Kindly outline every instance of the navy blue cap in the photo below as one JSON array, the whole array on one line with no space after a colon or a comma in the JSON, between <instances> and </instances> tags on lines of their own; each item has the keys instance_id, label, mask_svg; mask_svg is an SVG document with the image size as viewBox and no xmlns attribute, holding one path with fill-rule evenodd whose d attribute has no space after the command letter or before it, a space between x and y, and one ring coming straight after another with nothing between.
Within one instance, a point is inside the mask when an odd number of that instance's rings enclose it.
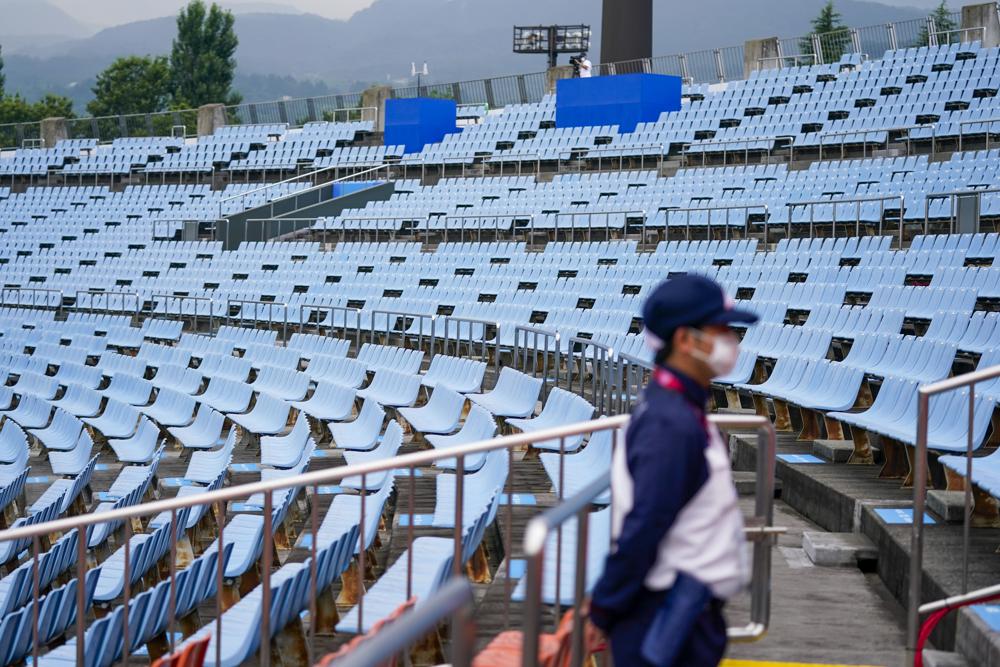
<instances>
[{"instance_id":1,"label":"navy blue cap","mask_svg":"<svg viewBox=\"0 0 1000 667\"><path fill-rule=\"evenodd\" d=\"M645 329L663 341L669 338L676 329L682 327L698 327L710 325L726 325L737 322L752 324L758 320L757 315L749 311L736 309L732 300L718 283L704 276L689 274L684 274L668 280L656 287L643 306L642 313Z\"/></svg>"}]
</instances>

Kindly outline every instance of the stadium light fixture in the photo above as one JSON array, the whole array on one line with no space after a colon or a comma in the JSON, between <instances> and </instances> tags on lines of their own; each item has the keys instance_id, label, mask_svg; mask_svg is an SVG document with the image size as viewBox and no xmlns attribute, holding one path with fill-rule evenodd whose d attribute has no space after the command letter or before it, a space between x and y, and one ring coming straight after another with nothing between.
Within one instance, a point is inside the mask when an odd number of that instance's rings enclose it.
<instances>
[{"instance_id":1,"label":"stadium light fixture","mask_svg":"<svg viewBox=\"0 0 1000 667\"><path fill-rule=\"evenodd\" d=\"M590 46L591 30L590 25L580 25L520 26L514 26L513 33L513 49L514 53L533 54L547 54L549 67L556 67L558 53L573 53L577 54L587 51Z\"/></svg>"}]
</instances>

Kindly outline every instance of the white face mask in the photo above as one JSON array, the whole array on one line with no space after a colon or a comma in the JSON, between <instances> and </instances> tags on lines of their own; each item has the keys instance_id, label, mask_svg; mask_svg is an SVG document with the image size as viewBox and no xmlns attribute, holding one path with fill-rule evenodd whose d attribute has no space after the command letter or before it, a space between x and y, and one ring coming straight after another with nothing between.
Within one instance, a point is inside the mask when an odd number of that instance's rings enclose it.
<instances>
[{"instance_id":1,"label":"white face mask","mask_svg":"<svg viewBox=\"0 0 1000 667\"><path fill-rule=\"evenodd\" d=\"M711 352L707 355L699 349L692 350L692 356L706 364L713 372L715 378L727 375L734 369L737 362L739 351L739 344L734 335L717 335L712 338L712 345ZM692 329L692 333L700 340L704 340L707 336L698 330Z\"/></svg>"}]
</instances>

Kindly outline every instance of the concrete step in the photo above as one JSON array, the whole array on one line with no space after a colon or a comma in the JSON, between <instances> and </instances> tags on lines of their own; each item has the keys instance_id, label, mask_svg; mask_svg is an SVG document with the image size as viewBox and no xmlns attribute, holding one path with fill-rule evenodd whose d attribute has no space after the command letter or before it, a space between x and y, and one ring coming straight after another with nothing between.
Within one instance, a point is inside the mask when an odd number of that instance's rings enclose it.
<instances>
[{"instance_id":1,"label":"concrete step","mask_svg":"<svg viewBox=\"0 0 1000 667\"><path fill-rule=\"evenodd\" d=\"M961 523L964 519L965 491L929 490L927 494L927 508L944 519L947 523Z\"/></svg>"},{"instance_id":2,"label":"concrete step","mask_svg":"<svg viewBox=\"0 0 1000 667\"><path fill-rule=\"evenodd\" d=\"M732 474L734 483L740 496L751 496L755 494L756 490L756 473L745 471L734 471ZM780 497L781 485L781 479L775 479L775 497Z\"/></svg>"},{"instance_id":3,"label":"concrete step","mask_svg":"<svg viewBox=\"0 0 1000 667\"><path fill-rule=\"evenodd\" d=\"M836 463L846 463L854 451L854 446L852 441L848 440L836 440L820 439L813 442L813 454L818 457Z\"/></svg>"},{"instance_id":4,"label":"concrete step","mask_svg":"<svg viewBox=\"0 0 1000 667\"><path fill-rule=\"evenodd\" d=\"M968 667L968 663L962 654L942 651L926 650L923 653L923 663L924 667Z\"/></svg>"},{"instance_id":5,"label":"concrete step","mask_svg":"<svg viewBox=\"0 0 1000 667\"><path fill-rule=\"evenodd\" d=\"M869 538L859 533L832 533L816 531L805 531L803 535L803 548L807 555L814 564L821 566L856 566L861 560L876 560L878 553L877 549Z\"/></svg>"}]
</instances>

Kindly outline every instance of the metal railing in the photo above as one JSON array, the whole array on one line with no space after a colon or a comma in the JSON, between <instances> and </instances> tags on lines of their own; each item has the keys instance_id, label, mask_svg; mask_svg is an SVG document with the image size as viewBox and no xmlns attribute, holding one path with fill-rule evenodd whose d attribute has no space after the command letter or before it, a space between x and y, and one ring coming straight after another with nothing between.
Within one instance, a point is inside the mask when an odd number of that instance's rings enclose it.
<instances>
[{"instance_id":1,"label":"metal railing","mask_svg":"<svg viewBox=\"0 0 1000 667\"><path fill-rule=\"evenodd\" d=\"M514 328L514 343L512 351L512 367L525 373L537 377L540 369L542 382L540 397L544 401L552 387L559 387L561 379L561 336L559 332L535 326L519 325ZM550 378L550 370L553 374Z\"/></svg>"},{"instance_id":2,"label":"metal railing","mask_svg":"<svg viewBox=\"0 0 1000 667\"><path fill-rule=\"evenodd\" d=\"M610 346L587 338L577 337L569 337L569 352L566 359L567 372L566 377L566 390L575 391L592 403L598 415L609 414L612 406L609 396L613 375L614 351Z\"/></svg>"},{"instance_id":3,"label":"metal railing","mask_svg":"<svg viewBox=\"0 0 1000 667\"><path fill-rule=\"evenodd\" d=\"M589 510L594 500L609 488L610 474L605 472L576 495L531 520L525 530L524 551L527 561L522 666L537 667L541 625L542 589L546 546L552 535L556 533L555 614L557 623L560 615L562 547L561 532L563 523L575 518L577 527L574 569L573 612L570 667L578 667L584 661L583 630L584 619L580 612L586 592ZM754 544L750 623L728 629L729 639L737 641L755 641L765 637L770 617L771 537L784 531L773 526L776 433L770 419L762 416L709 415L709 422L720 428L746 428L759 430L757 457L757 478L754 515L746 522L745 534ZM619 438L622 434L623 424L615 432Z\"/></svg>"},{"instance_id":4,"label":"metal railing","mask_svg":"<svg viewBox=\"0 0 1000 667\"><path fill-rule=\"evenodd\" d=\"M467 666L471 661L467 648L471 647L474 638L471 634L467 615L474 601L472 587L467 580L455 576L426 600L422 601L420 607L409 612L370 640L363 643L346 655L337 659L336 667L369 667L382 664L398 656L433 632L447 619L452 619L452 630L453 646L461 640L463 648L452 653L466 652L464 656L453 656L452 665Z\"/></svg>"},{"instance_id":5,"label":"metal railing","mask_svg":"<svg viewBox=\"0 0 1000 667\"><path fill-rule=\"evenodd\" d=\"M78 311L84 310L88 313L102 312L106 313L117 312L132 312L133 318L138 319L144 300L135 292L92 290L77 290L74 294L74 309ZM116 300L120 304L120 308L113 307ZM131 308L126 307L127 300L133 304Z\"/></svg>"},{"instance_id":6,"label":"metal railing","mask_svg":"<svg viewBox=\"0 0 1000 667\"><path fill-rule=\"evenodd\" d=\"M621 221L620 227L623 233L627 231L629 219L638 216L642 221L642 226L645 227L646 217L646 210L633 209L634 210L566 211L552 213L542 217L551 217L554 221L553 231L555 240L559 240L560 230L569 230L570 241L576 241L576 230L581 228L581 237L583 227L578 227L576 223L579 218L586 218L587 242L592 241L594 228L604 229L606 240L611 238L612 230L619 227L612 225L612 221ZM594 225L594 216L598 216L599 221L603 216L604 225ZM560 227L560 218L566 218L570 221L566 227ZM539 230L534 225L534 215L530 227L532 233Z\"/></svg>"},{"instance_id":7,"label":"metal railing","mask_svg":"<svg viewBox=\"0 0 1000 667\"><path fill-rule=\"evenodd\" d=\"M793 224L793 215L796 208L809 208L809 236L814 237L814 228L816 224L831 224L831 235L836 236L836 227L838 223L837 214L838 207L851 204L855 204L855 236L860 236L861 221L861 205L868 203L878 203L880 207L877 225L877 234L882 235L886 212L886 202L898 202L899 206L898 229L898 247L903 249L904 232L905 196L901 194L879 196L808 200L787 203L788 214L787 223L787 237L791 239ZM832 207L832 217L828 220L815 221L815 209L819 206L827 206ZM767 229L765 225L765 244L767 241Z\"/></svg>"},{"instance_id":8,"label":"metal railing","mask_svg":"<svg viewBox=\"0 0 1000 667\"><path fill-rule=\"evenodd\" d=\"M969 605L993 601L1000 599L1000 585L995 585L960 595L952 596L919 606L919 614L926 614L930 615L921 627L914 653L914 659L913 663L915 667L923 667L923 651L926 643L937 624L950 612Z\"/></svg>"},{"instance_id":9,"label":"metal railing","mask_svg":"<svg viewBox=\"0 0 1000 667\"><path fill-rule=\"evenodd\" d=\"M719 206L672 208L662 209L665 217L664 227L666 235L671 227L670 216L678 214L683 214L687 240L691 240L691 214L699 215L703 214L707 216L704 226L710 239L712 230L712 211L724 213L723 220L718 223L724 230L724 237L729 240L731 225L730 220L730 211L744 211L743 223L735 226L742 226L745 238L749 238L750 228L750 211L763 210L765 234L765 240L767 226L770 215L768 204L759 204L738 204ZM645 237L645 225L643 231L643 240Z\"/></svg>"},{"instance_id":10,"label":"metal railing","mask_svg":"<svg viewBox=\"0 0 1000 667\"><path fill-rule=\"evenodd\" d=\"M794 162L794 144L796 137L792 135L764 135L766 136L726 139L719 139L699 140L695 143L687 144L683 153L686 166L690 166L690 155L700 153L702 157L701 166L708 166L706 160L709 153L719 153L711 148L718 146L724 147L721 152L723 156L723 166L727 165L727 156L731 151L726 147L732 145L744 145L743 149L734 152L744 154L743 164L749 164L749 154L754 153L766 152L768 160L770 159L774 150L780 150L786 147L789 151L789 160ZM763 148L751 148L750 143L773 142L770 146ZM788 145L782 146L772 145L786 139ZM705 149L691 152L691 148Z\"/></svg>"},{"instance_id":11,"label":"metal railing","mask_svg":"<svg viewBox=\"0 0 1000 667\"><path fill-rule=\"evenodd\" d=\"M887 150L890 142L890 134L896 132L905 132L906 146L906 155L911 155L911 140L909 130L931 128L931 138L932 152L936 152L937 138L937 124L929 123L877 128L864 128L849 130L843 130L823 132L819 133L819 159L824 160L825 137L861 137L861 140L853 143L860 143L862 147L862 158L867 158L867 148L869 144L875 143L881 145L881 142L867 141L867 135L886 132L885 146ZM848 142L842 141L836 143L840 146L840 159L845 159L845 148Z\"/></svg>"},{"instance_id":12,"label":"metal railing","mask_svg":"<svg viewBox=\"0 0 1000 667\"><path fill-rule=\"evenodd\" d=\"M959 28L948 30L938 30L931 19L930 24L935 27L928 34L930 46L940 46L943 41L939 38L943 35L949 36L943 43L948 44L954 43L950 35L961 35L958 43L965 43L973 41L970 35L978 34L981 41L985 41L986 35L986 26L977 26L966 28Z\"/></svg>"},{"instance_id":13,"label":"metal railing","mask_svg":"<svg viewBox=\"0 0 1000 667\"><path fill-rule=\"evenodd\" d=\"M51 535L77 530L84 534L86 528L105 523L122 523L125 533L124 544L129 544L132 536L132 520L169 513L172 525L168 575L172 601L177 590L177 524L180 513L188 508L203 507L214 508L218 554L224 553L224 523L226 503L262 495L264 524L260 579L262 609L271 608L271 558L275 544L274 531L278 528L271 523L275 492L311 489L314 498L318 497L320 487L348 479L361 480L359 544L366 544L365 527L368 481L373 474L407 470L409 487L408 510L410 517L414 516L415 471L418 466L426 466L443 459L456 460L454 530L455 553L452 568L455 575L461 575L463 569L462 544L465 533L463 493L467 458L471 456L498 450L508 451L508 466L512 465L514 448L548 440L560 440L601 430L621 428L628 421L628 416L618 416L548 429L534 433L512 435L439 450L435 449L402 455L393 458L308 472L300 475L278 478L201 493L117 508L102 513L87 513L38 524L16 527L0 532L0 543L29 539L33 546L32 556L37 572L42 540ZM85 606L85 586L77 586L76 646L78 664L84 664ZM316 588L318 540L311 540L310 619L317 619L318 592ZM77 580L83 583L88 568L86 538L80 538L75 566ZM130 606L131 557L125 551L123 607ZM218 593L215 597L215 631L220 638L222 633L223 596ZM167 638L173 649L176 620L172 603L167 611ZM315 537L319 525L318 502L311 502L309 524ZM413 549L407 549L407 598L413 571ZM268 642L262 640L260 655L261 665L270 665ZM365 573L366 549L360 548L357 555L359 573ZM268 637L270 633L268 613L262 615L261 636ZM360 631L364 624L363 596L358 603L358 627ZM412 546L414 521L410 521L407 530L407 544ZM512 514L513 493L508 493L506 499L508 518ZM310 623L309 646L315 645L315 623ZM507 520L505 545L511 545L511 524ZM36 586L32 593L36 609L42 592ZM129 614L123 614L124 634L129 635ZM216 641L216 664L220 663L221 641ZM219 592L224 587L221 564L218 571ZM125 642L123 661L127 663L129 648ZM36 665L40 646L34 646L34 661ZM513 473L509 466L508 482ZM509 594L504 603L509 606Z\"/></svg>"},{"instance_id":14,"label":"metal railing","mask_svg":"<svg viewBox=\"0 0 1000 667\"><path fill-rule=\"evenodd\" d=\"M966 593L968 589L968 562L970 538L970 521L973 507L972 498L972 453L978 443L973 443L975 395L975 384L1000 377L1000 365L919 386L917 397L917 421L915 451L913 466L913 521L912 525L909 582L907 605L907 649L916 649L920 624L919 620L923 573L923 539L928 470L928 438L930 397L969 387L969 404L965 454L966 458L962 560L962 593Z\"/></svg>"},{"instance_id":15,"label":"metal railing","mask_svg":"<svg viewBox=\"0 0 1000 667\"><path fill-rule=\"evenodd\" d=\"M955 226L958 216L958 202L960 198L972 197L976 198L978 212L982 211L982 195L987 194L1000 194L1000 187L990 187L977 189L959 190L926 194L925 197L923 230L925 234L929 233L930 213L930 204L932 200L949 199L949 233L955 233Z\"/></svg>"},{"instance_id":16,"label":"metal railing","mask_svg":"<svg viewBox=\"0 0 1000 667\"><path fill-rule=\"evenodd\" d=\"M970 126L987 125L985 133L985 147L988 151L990 147L990 138L991 134L989 126L1000 122L1000 116L985 119L967 120L958 122L959 130L958 149L960 152L964 150L964 145L965 127Z\"/></svg>"},{"instance_id":17,"label":"metal railing","mask_svg":"<svg viewBox=\"0 0 1000 667\"><path fill-rule=\"evenodd\" d=\"M776 62L779 66L786 62L798 63L807 59L820 65L829 57L852 53L881 57L883 51L920 46L922 38L936 40L938 35L983 31L980 27L940 32L922 18L839 31L835 33L781 39L778 56L759 59L757 66ZM484 104L491 108L538 102L547 93L546 72L535 72L466 81L395 88L391 96L401 98L433 94L447 97L459 104ZM602 74L644 72L679 76L689 83L709 83L743 79L744 44L721 48L661 56L633 61L599 64ZM361 106L362 93L355 92L308 98L250 103L227 107L227 117L231 124L287 123L292 127L323 119L335 120L341 114L360 113L363 119L367 109ZM181 110L116 117L69 119L70 138L94 138L106 143L118 137L170 135L174 126L196 127L197 110ZM41 139L40 122L0 124L0 148L20 147L26 139ZM800 53L800 43L809 43L808 53ZM960 22L960 12L952 12L951 21Z\"/></svg>"},{"instance_id":18,"label":"metal railing","mask_svg":"<svg viewBox=\"0 0 1000 667\"><path fill-rule=\"evenodd\" d=\"M800 66L803 61L808 65L816 64L816 56L812 53L807 53L803 54L781 55L774 56L762 57L757 59L757 70L780 69L786 67L785 63L791 62L791 66L796 67ZM775 63L779 67L764 67L764 64Z\"/></svg>"},{"instance_id":19,"label":"metal railing","mask_svg":"<svg viewBox=\"0 0 1000 667\"><path fill-rule=\"evenodd\" d=\"M185 318L190 316L193 330L197 333L199 318L207 316L209 333L214 331L215 313L215 301L209 297L204 297L161 293L152 295L151 314L161 314L168 319L175 314L171 309L171 303L177 303L176 315L182 322L182 327ZM190 313L185 311L185 303L194 303ZM207 303L207 307L203 309L198 306Z\"/></svg>"},{"instance_id":20,"label":"metal railing","mask_svg":"<svg viewBox=\"0 0 1000 667\"><path fill-rule=\"evenodd\" d=\"M426 223L429 218L426 215L422 217L417 215L403 216L361 215L341 215L334 218L325 217L321 230L323 243L328 244L328 231L337 231L336 227L330 224L335 221L340 221L340 240L345 242L348 232L353 232L359 236L363 233L369 233L374 232L374 240L378 243L380 231L384 231L386 236L393 238L401 229L402 225L398 225L393 229L380 229L381 225L376 223L391 222L403 223L408 222L418 224L422 222ZM359 225L352 227L347 226L349 222L365 223L374 222L374 226Z\"/></svg>"},{"instance_id":21,"label":"metal railing","mask_svg":"<svg viewBox=\"0 0 1000 667\"><path fill-rule=\"evenodd\" d=\"M489 365L490 361L490 348L499 340L500 330L500 323L493 321L461 316L450 315L443 318L441 339L442 343L441 353L446 355L451 354L468 358L478 358ZM494 371L499 373L499 354L493 354ZM464 344L466 353L461 352ZM476 351L477 347L479 351L477 356Z\"/></svg>"},{"instance_id":22,"label":"metal railing","mask_svg":"<svg viewBox=\"0 0 1000 667\"><path fill-rule=\"evenodd\" d=\"M437 338L437 322L438 316L434 314L407 312L384 309L376 309L371 311L370 318L369 341L374 344L392 345L393 338L398 340L398 347L406 349L408 340L415 339L416 349L423 350L425 338L429 342L428 350L433 352ZM385 326L379 326L378 322L382 322ZM416 331L411 330L416 326Z\"/></svg>"},{"instance_id":23,"label":"metal railing","mask_svg":"<svg viewBox=\"0 0 1000 667\"><path fill-rule=\"evenodd\" d=\"M275 188L300 182L306 179L311 179L312 185L306 189L300 190L275 198L267 198L265 205L269 206L269 218L274 218L274 204L290 200L296 202L295 209L299 208L297 202L301 196L314 193L317 189L330 187L335 184L355 180L360 176L374 175L386 169L388 177L388 169L395 165L383 164L359 172L322 182L317 184L317 176L329 173L339 168L335 165L314 170L286 179L258 187L248 191L235 194L219 200L219 218L224 219L227 215L225 211L227 203L240 200L240 211L247 210L245 202L247 197L273 191Z\"/></svg>"},{"instance_id":24,"label":"metal railing","mask_svg":"<svg viewBox=\"0 0 1000 667\"><path fill-rule=\"evenodd\" d=\"M55 309L59 315L62 311L64 298L64 293L60 290L49 288L7 287L2 287L0 291L0 304L7 305L13 305L18 307L29 306L33 309ZM8 299L8 295L16 295L16 300L12 302ZM26 304L22 295L27 295L31 298Z\"/></svg>"},{"instance_id":25,"label":"metal railing","mask_svg":"<svg viewBox=\"0 0 1000 667\"><path fill-rule=\"evenodd\" d=\"M581 168L577 172L582 171L583 164L588 161L593 162L596 158L597 166L597 171L606 171L603 166L605 160L611 163L612 169L617 159L619 172L625 171L625 160L633 161L639 159L638 169L642 170L646 169L645 161L648 159L655 163L650 167L659 170L662 166L663 160L668 150L662 143L638 143L628 144L607 145L574 149L567 149L560 152L557 162L557 171L563 174L563 163L577 163ZM655 153L649 154L648 149L654 149ZM570 157L563 157L568 153Z\"/></svg>"},{"instance_id":26,"label":"metal railing","mask_svg":"<svg viewBox=\"0 0 1000 667\"><path fill-rule=\"evenodd\" d=\"M289 306L285 303L274 301L267 301L250 299L226 298L225 324L229 326L231 321L239 322L236 326L243 328L247 320L256 324L266 322L268 329L276 324L282 325L282 337L287 339ZM274 315L277 308L283 319L275 319ZM261 317L261 310L266 311L266 319ZM247 310L252 310L252 315L247 314ZM237 311L234 315L234 306Z\"/></svg>"}]
</instances>

